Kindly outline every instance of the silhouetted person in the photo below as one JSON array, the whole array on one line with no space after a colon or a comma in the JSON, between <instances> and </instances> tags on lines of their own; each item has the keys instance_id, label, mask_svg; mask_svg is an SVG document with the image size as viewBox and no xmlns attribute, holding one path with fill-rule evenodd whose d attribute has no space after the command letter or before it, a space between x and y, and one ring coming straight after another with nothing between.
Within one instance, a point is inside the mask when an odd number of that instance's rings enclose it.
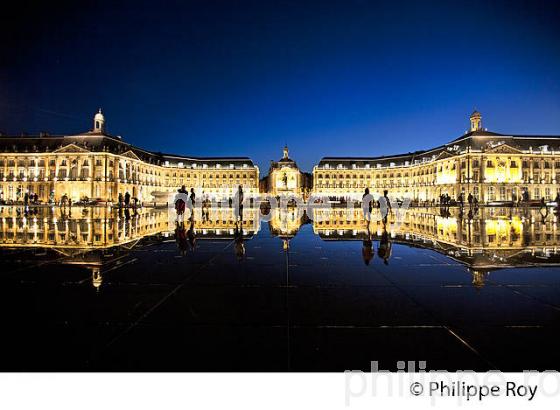
<instances>
[{"instance_id":1,"label":"silhouetted person","mask_svg":"<svg viewBox=\"0 0 560 410\"><path fill-rule=\"evenodd\" d=\"M381 215L383 223L387 223L388 216L390 211L391 211L391 205L389 201L388 192L388 190L384 190L383 196L378 199L377 203L380 210Z\"/></svg>"},{"instance_id":2,"label":"silhouetted person","mask_svg":"<svg viewBox=\"0 0 560 410\"><path fill-rule=\"evenodd\" d=\"M118 207L121 208L123 203L123 197L122 193L119 193L118 196Z\"/></svg>"},{"instance_id":3,"label":"silhouetted person","mask_svg":"<svg viewBox=\"0 0 560 410\"><path fill-rule=\"evenodd\" d=\"M467 200L470 208L471 206L472 208L473 198L474 198L472 194L473 193L469 193L469 195L467 196Z\"/></svg>"},{"instance_id":4,"label":"silhouetted person","mask_svg":"<svg viewBox=\"0 0 560 410\"><path fill-rule=\"evenodd\" d=\"M194 208L196 196L194 189L195 188L191 188L190 193L191 191L190 195L190 199L192 203L193 207Z\"/></svg>"},{"instance_id":5,"label":"silhouetted person","mask_svg":"<svg viewBox=\"0 0 560 410\"><path fill-rule=\"evenodd\" d=\"M366 203L368 204L364 204L364 200L370 193L369 188L365 188L365 190L362 199L362 207L364 215L364 219L368 221L370 220L370 216L373 208L371 200Z\"/></svg>"},{"instance_id":6,"label":"silhouetted person","mask_svg":"<svg viewBox=\"0 0 560 410\"><path fill-rule=\"evenodd\" d=\"M244 195L243 190L241 185L239 185L238 190L236 193L235 197L237 209L237 213L236 217L241 220L243 219L243 209Z\"/></svg>"},{"instance_id":7,"label":"silhouetted person","mask_svg":"<svg viewBox=\"0 0 560 410\"><path fill-rule=\"evenodd\" d=\"M24 204L26 207L29 203L29 194L27 193L25 193L24 198Z\"/></svg>"},{"instance_id":8,"label":"silhouetted person","mask_svg":"<svg viewBox=\"0 0 560 410\"><path fill-rule=\"evenodd\" d=\"M177 215L177 219L184 215L185 210L186 206L185 198L181 195L175 202L175 208ZM186 190L185 186L183 185L178 191L179 194L183 194L185 196L189 194Z\"/></svg>"},{"instance_id":9,"label":"silhouetted person","mask_svg":"<svg viewBox=\"0 0 560 410\"><path fill-rule=\"evenodd\" d=\"M125 194L124 198L125 206L128 207L130 203L131 196L129 192L127 191Z\"/></svg>"},{"instance_id":10,"label":"silhouetted person","mask_svg":"<svg viewBox=\"0 0 560 410\"><path fill-rule=\"evenodd\" d=\"M384 197L386 202L387 208L390 212L391 208L391 204L388 195L388 190L384 190L384 192L383 197Z\"/></svg>"}]
</instances>

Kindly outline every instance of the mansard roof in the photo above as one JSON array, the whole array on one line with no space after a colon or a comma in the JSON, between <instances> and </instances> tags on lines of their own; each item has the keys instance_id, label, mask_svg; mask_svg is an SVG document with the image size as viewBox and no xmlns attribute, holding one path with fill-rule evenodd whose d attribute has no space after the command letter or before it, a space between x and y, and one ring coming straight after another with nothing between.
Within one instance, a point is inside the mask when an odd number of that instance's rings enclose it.
<instances>
[{"instance_id":1,"label":"mansard roof","mask_svg":"<svg viewBox=\"0 0 560 410\"><path fill-rule=\"evenodd\" d=\"M560 136L522 135L511 135L501 134L485 130L477 130L465 134L448 143L435 148L395 155L371 157L323 157L319 163L320 167L328 166L335 168L341 165L345 168L355 166L356 168L373 167L400 166L426 162L445 156L453 156L468 149L473 151L492 152L498 152L498 147L503 145L502 150L507 148L508 152L539 151L545 146L550 150L560 152Z\"/></svg>"},{"instance_id":2,"label":"mansard roof","mask_svg":"<svg viewBox=\"0 0 560 410\"><path fill-rule=\"evenodd\" d=\"M286 167L291 168L298 169L298 167L295 161L289 158L283 158L278 161L272 161L270 165L270 169L277 169Z\"/></svg>"},{"instance_id":3,"label":"mansard roof","mask_svg":"<svg viewBox=\"0 0 560 410\"><path fill-rule=\"evenodd\" d=\"M107 152L120 155L124 155L134 159L139 159L146 162L161 165L177 166L181 163L186 167L190 167L194 164L202 164L207 163L212 166L219 164L227 168L231 163L235 166L254 166L253 161L247 157L194 157L147 151L124 141L119 137L103 133L89 131L84 133L72 135L53 135L42 133L38 135L0 136L0 153L28 153L63 152L70 150L74 152Z\"/></svg>"}]
</instances>

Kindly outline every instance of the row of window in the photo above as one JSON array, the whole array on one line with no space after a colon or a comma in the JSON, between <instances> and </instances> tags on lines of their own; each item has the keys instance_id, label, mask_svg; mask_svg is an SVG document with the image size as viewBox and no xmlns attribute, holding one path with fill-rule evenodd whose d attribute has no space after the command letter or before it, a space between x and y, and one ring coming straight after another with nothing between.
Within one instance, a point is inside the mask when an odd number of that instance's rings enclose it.
<instances>
[{"instance_id":1,"label":"row of window","mask_svg":"<svg viewBox=\"0 0 560 410\"><path fill-rule=\"evenodd\" d=\"M429 167L412 173L412 176L431 174L435 172L442 172L445 170L455 171L456 167L455 163L447 164L434 167ZM504 167L507 165L506 160L486 160L486 168ZM551 169L553 163L555 168L560 168L560 161L551 162L549 161L542 161L542 168L547 169ZM509 160L509 168L518 168L518 161L514 160ZM538 161L532 161L533 169L541 169L541 161L537 160ZM471 168L479 168L480 164L479 160L473 160L471 164ZM522 161L522 168L530 168L531 161L526 160ZM467 162L462 160L461 164L461 168L464 169L468 167ZM346 178L356 178L356 175L346 174ZM332 173L333 177L339 173L333 169ZM325 173L325 178L329 178L329 174ZM318 174L318 178L322 178L323 174ZM345 175L340 174L339 178L341 178ZM379 178L379 174L377 174L375 178ZM388 174L383 174L384 178ZM393 177L392 173L389 177Z\"/></svg>"}]
</instances>

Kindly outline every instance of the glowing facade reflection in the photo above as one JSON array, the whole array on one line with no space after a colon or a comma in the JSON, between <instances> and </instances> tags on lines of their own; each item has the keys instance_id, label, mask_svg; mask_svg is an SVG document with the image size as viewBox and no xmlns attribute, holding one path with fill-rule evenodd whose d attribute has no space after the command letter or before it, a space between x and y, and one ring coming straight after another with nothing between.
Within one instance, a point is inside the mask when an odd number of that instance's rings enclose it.
<instances>
[{"instance_id":1,"label":"glowing facade reflection","mask_svg":"<svg viewBox=\"0 0 560 410\"><path fill-rule=\"evenodd\" d=\"M282 241L281 249L290 250L290 242L298 233L302 225L310 223L314 232L321 240L375 242L383 246L383 261L388 264L395 253L391 248L394 243L430 249L461 262L471 268L479 283L482 272L505 267L554 265L560 262L560 234L557 214L541 209L502 207L498 208L482 207L474 211L469 209L431 207L427 208L410 208L399 221L392 210L386 220L365 221L362 209L331 208L327 209L314 209L310 216L294 208L273 209L268 217L268 231ZM175 240L179 249L185 253L196 246L196 241L225 239L235 242L241 256L245 256L245 243L261 230L260 209L244 209L242 218L237 217L234 209L228 208L195 209L195 216L180 224L170 219L168 209L146 209L113 211L109 208L74 208L71 214L56 208L41 208L25 213L22 208L2 207L0 211L0 248L54 251L67 258L63 263L77 263L92 266L93 284L101 284L103 260L115 250L126 251L150 241Z\"/></svg>"}]
</instances>

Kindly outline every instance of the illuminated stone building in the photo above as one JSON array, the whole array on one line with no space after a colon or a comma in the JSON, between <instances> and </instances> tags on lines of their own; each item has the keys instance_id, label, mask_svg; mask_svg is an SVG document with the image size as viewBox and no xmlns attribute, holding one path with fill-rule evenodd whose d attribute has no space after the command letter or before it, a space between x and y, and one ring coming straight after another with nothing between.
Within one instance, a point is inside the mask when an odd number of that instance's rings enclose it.
<instances>
[{"instance_id":1,"label":"illuminated stone building","mask_svg":"<svg viewBox=\"0 0 560 410\"><path fill-rule=\"evenodd\" d=\"M375 157L325 157L313 169L313 189L315 194L359 200L367 187L375 197L387 190L390 196L400 198L409 197L416 201L439 201L440 195L447 194L456 199L460 193L464 193L466 199L470 192L482 203L519 200L526 189L531 200L551 200L555 198L560 180L560 136L534 136L499 134L482 128L482 115L476 111L470 116L470 129L467 133L444 145L429 150L391 156Z\"/></svg>"},{"instance_id":2,"label":"illuminated stone building","mask_svg":"<svg viewBox=\"0 0 560 410\"><path fill-rule=\"evenodd\" d=\"M300 171L295 161L289 157L289 151L286 145L283 150L283 156L280 160L271 162L268 176L263 179L261 187L261 192L270 194L274 196L293 196L306 197L311 188L311 175Z\"/></svg>"},{"instance_id":3,"label":"illuminated stone building","mask_svg":"<svg viewBox=\"0 0 560 410\"><path fill-rule=\"evenodd\" d=\"M118 195L127 193L141 201L167 201L170 195L183 185L189 189L194 187L197 195L222 200L233 196L240 184L247 194L258 194L259 168L247 157L219 158L197 158L151 152L134 146L106 132L104 115L100 111L94 116L93 130L73 135L51 135L44 133L34 136L0 136L0 198L4 201L22 202L25 194L37 194L41 202L59 201L65 194L74 202L85 198L103 201L117 201Z\"/></svg>"}]
</instances>

